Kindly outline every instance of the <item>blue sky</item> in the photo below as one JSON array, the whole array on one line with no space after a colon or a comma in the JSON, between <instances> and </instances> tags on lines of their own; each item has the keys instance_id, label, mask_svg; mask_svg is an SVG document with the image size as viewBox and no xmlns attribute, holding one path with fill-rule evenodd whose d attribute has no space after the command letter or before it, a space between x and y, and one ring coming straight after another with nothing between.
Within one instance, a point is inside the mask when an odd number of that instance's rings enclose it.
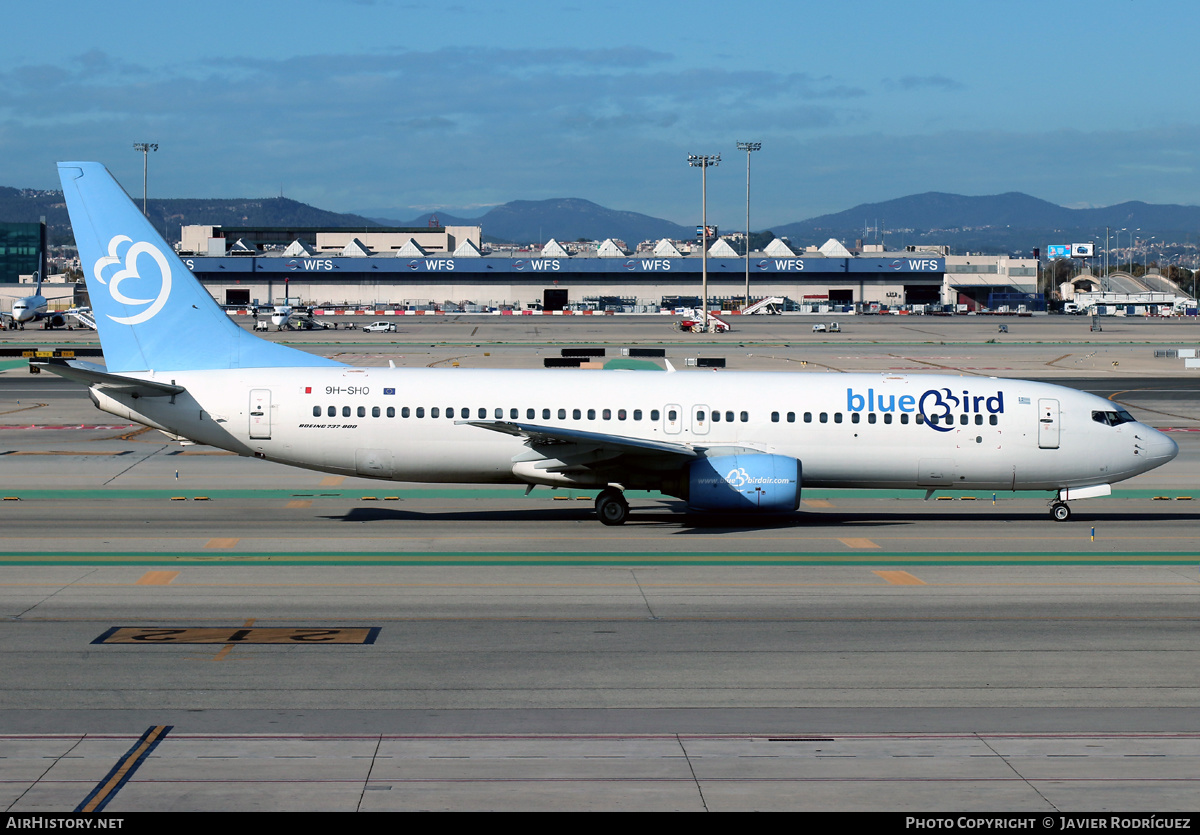
<instances>
[{"instance_id":1,"label":"blue sky","mask_svg":"<svg viewBox=\"0 0 1200 835\"><path fill-rule=\"evenodd\" d=\"M1200 51L1187 41L1200 19L1195 3L1122 0L973 2L848 0L838 3L588 2L429 3L410 0L275 0L189 4L53 1L5 5L6 45L0 56L0 185L57 189L56 159L95 159L106 163L131 193L141 193L141 159L132 142L160 143L150 162L150 194L162 197L286 196L339 212L388 207L476 214L507 200L579 197L688 224L699 222L700 172L685 163L688 153L721 153L723 162L708 175L709 220L729 229L744 226L746 160L737 140L762 142L752 161L752 220L757 229L928 190L975 195L1022 191L1066 206L1102 206L1129 200L1190 204L1200 203Z\"/></svg>"}]
</instances>

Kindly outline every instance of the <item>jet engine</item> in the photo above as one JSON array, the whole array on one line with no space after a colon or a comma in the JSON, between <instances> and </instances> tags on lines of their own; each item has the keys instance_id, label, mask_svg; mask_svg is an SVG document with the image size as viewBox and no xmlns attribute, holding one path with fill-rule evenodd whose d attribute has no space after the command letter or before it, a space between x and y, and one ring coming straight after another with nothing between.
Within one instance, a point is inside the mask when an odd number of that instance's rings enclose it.
<instances>
[{"instance_id":1,"label":"jet engine","mask_svg":"<svg viewBox=\"0 0 1200 835\"><path fill-rule=\"evenodd\" d=\"M687 504L692 511L790 513L799 507L801 491L801 461L791 457L763 453L744 453L709 457L692 462L688 470Z\"/></svg>"}]
</instances>

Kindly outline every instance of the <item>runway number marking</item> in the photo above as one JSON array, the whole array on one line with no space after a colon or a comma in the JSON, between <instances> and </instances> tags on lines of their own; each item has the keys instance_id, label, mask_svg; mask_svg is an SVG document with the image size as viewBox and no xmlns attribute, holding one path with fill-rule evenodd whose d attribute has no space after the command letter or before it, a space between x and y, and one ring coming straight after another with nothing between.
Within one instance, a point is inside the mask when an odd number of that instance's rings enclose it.
<instances>
[{"instance_id":1,"label":"runway number marking","mask_svg":"<svg viewBox=\"0 0 1200 835\"><path fill-rule=\"evenodd\" d=\"M321 628L317 627L113 627L91 642L96 644L154 645L177 644L215 644L300 645L335 644L363 645L374 643L381 627Z\"/></svg>"}]
</instances>

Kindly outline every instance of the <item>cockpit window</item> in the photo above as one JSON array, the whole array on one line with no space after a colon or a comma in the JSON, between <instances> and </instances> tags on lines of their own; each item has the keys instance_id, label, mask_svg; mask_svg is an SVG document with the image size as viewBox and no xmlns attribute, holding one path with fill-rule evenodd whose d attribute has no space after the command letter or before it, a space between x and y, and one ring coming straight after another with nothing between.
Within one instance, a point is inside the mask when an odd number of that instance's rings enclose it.
<instances>
[{"instance_id":1,"label":"cockpit window","mask_svg":"<svg viewBox=\"0 0 1200 835\"><path fill-rule=\"evenodd\" d=\"M1101 411L1097 410L1092 412L1092 417L1093 421L1111 426L1117 426L1124 423L1135 422L1135 420L1130 413L1122 409L1112 411Z\"/></svg>"}]
</instances>

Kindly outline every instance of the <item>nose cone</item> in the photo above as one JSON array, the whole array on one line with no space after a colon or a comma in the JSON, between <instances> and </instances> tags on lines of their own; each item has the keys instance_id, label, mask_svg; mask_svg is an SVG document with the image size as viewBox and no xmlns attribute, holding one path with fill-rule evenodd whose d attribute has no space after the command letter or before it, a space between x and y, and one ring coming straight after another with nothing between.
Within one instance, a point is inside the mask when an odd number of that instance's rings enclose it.
<instances>
[{"instance_id":1,"label":"nose cone","mask_svg":"<svg viewBox=\"0 0 1200 835\"><path fill-rule=\"evenodd\" d=\"M1150 430L1149 436L1146 440L1146 446L1145 450L1147 459L1153 462L1155 466L1164 464L1176 457L1179 450L1177 443L1165 434L1156 430Z\"/></svg>"}]
</instances>

